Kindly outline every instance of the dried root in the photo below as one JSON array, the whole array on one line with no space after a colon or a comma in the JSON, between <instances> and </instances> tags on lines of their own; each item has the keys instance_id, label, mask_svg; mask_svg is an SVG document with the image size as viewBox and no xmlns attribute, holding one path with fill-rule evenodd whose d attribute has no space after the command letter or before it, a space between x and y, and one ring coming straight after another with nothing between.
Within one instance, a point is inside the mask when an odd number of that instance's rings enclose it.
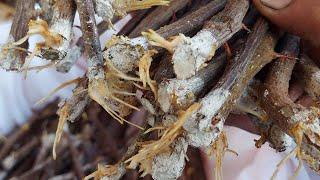
<instances>
[{"instance_id":1,"label":"dried root","mask_svg":"<svg viewBox=\"0 0 320 180\"><path fill-rule=\"evenodd\" d=\"M223 178L222 165L222 161L226 151L227 151L228 145L228 144L225 133L223 132L222 132L217 139L212 145L212 149L214 153L215 157L215 179L218 180L222 180Z\"/></svg>"},{"instance_id":2,"label":"dried root","mask_svg":"<svg viewBox=\"0 0 320 180\"><path fill-rule=\"evenodd\" d=\"M152 7L153 6L158 6L169 5L170 1L171 0L115 0L115 2L113 4L119 15L122 16L127 12L133 11L141 9L147 9Z\"/></svg>"},{"instance_id":3,"label":"dried root","mask_svg":"<svg viewBox=\"0 0 320 180\"><path fill-rule=\"evenodd\" d=\"M151 174L153 179L158 180L177 179L182 175L184 167L185 167L186 163L186 159L188 159L187 154L186 156L188 145L188 144L184 138L182 137L178 137L170 146L171 150L169 151L163 152L157 155L153 158L152 165L152 169Z\"/></svg>"},{"instance_id":4,"label":"dried root","mask_svg":"<svg viewBox=\"0 0 320 180\"><path fill-rule=\"evenodd\" d=\"M42 19L32 20L28 23L29 29L27 35L11 45L11 46L15 47L20 44L25 42L31 36L37 34L41 35L44 39L44 42L40 42L36 44L36 47L31 55L29 55L28 60L25 64L23 68L25 72L28 68L31 60L34 56L39 56L42 58L52 61L56 63L61 63L57 66L57 70L61 72L67 72L71 67L64 68L60 67L66 64L64 61L68 61L72 58L75 59L77 57L71 57L78 53L75 48L73 52L69 52L68 49L71 42L72 34L72 29L75 12L75 6L74 1L70 0L58 0L54 2L54 3L52 8L53 12L50 18L45 18L50 20L50 25L46 21Z\"/></svg>"},{"instance_id":5,"label":"dried root","mask_svg":"<svg viewBox=\"0 0 320 180\"><path fill-rule=\"evenodd\" d=\"M45 52L49 55L43 58L50 60L57 62L56 69L57 71L65 73L69 71L74 63L80 56L81 53L78 47L70 48L69 47L71 43L72 39L72 33L73 33L72 29L76 10L76 6L74 0L56 0L53 6L53 12L52 19L50 23L50 31L60 34L63 38L62 42L60 46L56 48L56 52ZM63 56L59 56L60 53Z\"/></svg>"},{"instance_id":6,"label":"dried root","mask_svg":"<svg viewBox=\"0 0 320 180\"><path fill-rule=\"evenodd\" d=\"M54 94L60 90L66 87L67 86L78 83L82 80L84 79L82 78L75 78L77 79L73 79L69 81L63 83L50 92L48 95L38 101L36 104L41 104L43 103Z\"/></svg>"},{"instance_id":7,"label":"dried root","mask_svg":"<svg viewBox=\"0 0 320 180\"><path fill-rule=\"evenodd\" d=\"M164 48L170 52L171 53L173 53L175 48L182 37L185 37L182 34L176 37L174 37L172 41L168 41L165 39L160 35L154 31L150 29L146 32L142 32L142 35L146 38L148 39L150 45L156 46Z\"/></svg>"},{"instance_id":8,"label":"dried root","mask_svg":"<svg viewBox=\"0 0 320 180\"><path fill-rule=\"evenodd\" d=\"M142 145L142 147L137 154L125 161L126 163L130 163L128 167L134 169L135 169L138 165L141 173L142 171L144 176L145 175L151 173L152 167L152 162L154 157L160 153L165 152L170 150L170 146L175 139L182 133L182 127L183 125L193 112L194 113L198 108L199 110L200 104L195 104L191 105L186 111L181 112L178 118L178 119L172 126L165 130L162 136L159 140L155 141L147 142L146 143Z\"/></svg>"},{"instance_id":9,"label":"dried root","mask_svg":"<svg viewBox=\"0 0 320 180\"><path fill-rule=\"evenodd\" d=\"M296 141L296 147L288 154L277 164L277 167L273 174L271 178L273 180L276 178L277 174L283 165L288 161L290 157L295 156L297 157L298 161L299 161L298 166L294 172L293 176L289 179L296 179L300 169L302 168L303 164L302 160L303 158L303 152L301 148L302 144L303 134L304 125L302 123L298 123L297 125L292 131L294 138Z\"/></svg>"},{"instance_id":10,"label":"dried root","mask_svg":"<svg viewBox=\"0 0 320 180\"><path fill-rule=\"evenodd\" d=\"M103 178L104 179L120 179L121 177L125 172L125 167L123 163L118 163L114 165L104 165L98 164L97 170L84 178L84 180L88 180L92 178L96 179L94 180L99 180Z\"/></svg>"},{"instance_id":11,"label":"dried root","mask_svg":"<svg viewBox=\"0 0 320 180\"><path fill-rule=\"evenodd\" d=\"M139 65L139 61L145 53L144 47L142 45L138 44L134 44L133 40L127 38L122 36L113 36L110 40L106 42L106 46L107 50L105 51L104 52L104 57L106 60L106 66L110 65L112 67L108 68L117 72L121 72L124 74L135 71L138 67Z\"/></svg>"},{"instance_id":12,"label":"dried root","mask_svg":"<svg viewBox=\"0 0 320 180\"><path fill-rule=\"evenodd\" d=\"M63 133L64 127L65 122L66 122L68 117L70 113L71 108L69 104L66 104L60 109L58 113L59 117L58 127L57 127L55 139L54 141L52 155L53 153L53 159L56 159L57 157L56 148L61 139Z\"/></svg>"},{"instance_id":13,"label":"dried root","mask_svg":"<svg viewBox=\"0 0 320 180\"><path fill-rule=\"evenodd\" d=\"M119 36L121 37L113 36L106 44L107 49L104 53L104 58L106 59L105 68L107 78L113 76L125 80L129 81L133 81L136 86L146 89L148 84L151 89L156 96L156 91L155 82L151 80L150 75L150 68L152 60L152 56L158 52L154 50L150 50L146 51L140 44L135 44L129 39L125 37ZM139 68L139 78L130 77L126 74L136 71ZM136 82L142 82L142 86L136 84Z\"/></svg>"},{"instance_id":14,"label":"dried root","mask_svg":"<svg viewBox=\"0 0 320 180\"><path fill-rule=\"evenodd\" d=\"M200 100L202 106L197 112L192 115L192 119L185 124L184 129L188 132L187 137L189 144L196 147L207 146L211 145L214 140L218 137L223 128L224 122L227 117L234 107L235 103L241 96L246 87L257 72L259 72L264 65L271 61L271 59L265 59L260 57L260 50L265 50L262 52L269 53L264 49L269 49L271 47L265 48L266 45L270 45L274 41L273 37L266 34L268 27L267 23L262 19L260 19L255 26L254 30L250 35L244 48L240 55L236 57L232 65L231 65L220 79L216 87L209 92L205 97Z\"/></svg>"},{"instance_id":15,"label":"dried root","mask_svg":"<svg viewBox=\"0 0 320 180\"><path fill-rule=\"evenodd\" d=\"M124 17L127 13L128 12L143 9L147 9L152 7L153 6L167 5L171 2L168 0L94 0L96 13L106 21L108 22L110 27L114 27L113 26L111 21L114 16L119 16Z\"/></svg>"},{"instance_id":16,"label":"dried root","mask_svg":"<svg viewBox=\"0 0 320 180\"><path fill-rule=\"evenodd\" d=\"M250 119L260 134L261 136L259 140L255 140L255 147L260 148L264 143L268 141L270 146L270 147L274 148L277 152L281 152L291 147L293 140L291 137L284 132L276 125L272 121L267 114L263 109L259 103L258 92L256 92L252 86L254 84L256 85L260 83L259 81L253 81L247 88L247 89L237 103L236 108L236 112L246 113L252 116Z\"/></svg>"},{"instance_id":17,"label":"dried root","mask_svg":"<svg viewBox=\"0 0 320 180\"><path fill-rule=\"evenodd\" d=\"M59 110L58 109L59 120L53 147L53 158L56 159L56 148L59 143L63 133L64 124L68 121L70 122L74 122L82 113L89 102L89 98L87 90L86 91L87 85L87 81L81 81L83 82L79 82L78 86L73 90L73 95L72 97L61 104Z\"/></svg>"},{"instance_id":18,"label":"dried root","mask_svg":"<svg viewBox=\"0 0 320 180\"><path fill-rule=\"evenodd\" d=\"M63 38L60 34L50 31L49 26L47 22L41 19L36 19L38 20L30 20L29 25L28 23L29 29L27 35L16 42L12 43L13 46L16 46L21 44L27 40L30 36L35 35L37 34L42 36L44 39L43 46L52 48L61 45Z\"/></svg>"},{"instance_id":19,"label":"dried root","mask_svg":"<svg viewBox=\"0 0 320 180\"><path fill-rule=\"evenodd\" d=\"M139 62L139 76L143 84L143 87L146 88L148 84L155 96L156 98L157 96L157 90L155 86L155 81L151 80L150 75L150 68L152 60L152 56L158 52L154 50L149 50L151 51L147 51L142 57Z\"/></svg>"},{"instance_id":20,"label":"dried root","mask_svg":"<svg viewBox=\"0 0 320 180\"><path fill-rule=\"evenodd\" d=\"M107 81L100 79L99 80L93 81L89 83L89 87L88 91L91 98L92 99L98 103L115 119L120 123L122 124L125 122L130 123L130 122L126 120L113 109L114 108L118 108L118 113L123 113L124 108L119 107L120 104L128 108L130 108L138 111L140 110L136 107L130 104L119 98L114 94L127 95L128 95L127 92L118 91L114 89L108 85ZM114 103L115 107L111 107Z\"/></svg>"},{"instance_id":21,"label":"dried root","mask_svg":"<svg viewBox=\"0 0 320 180\"><path fill-rule=\"evenodd\" d=\"M7 50L15 48L20 45L27 41L30 36L35 35L40 35L44 38L44 42L39 42L37 43L35 48L32 53L28 55L27 59L22 68L22 69L27 70L33 58L38 55L45 56L45 52L48 51L54 51L54 48L56 48L62 44L63 38L60 34L53 32L49 29L49 26L46 21L39 19L35 20L30 20L29 25L28 23L29 29L26 36L15 42L9 44L2 50ZM27 71L23 71L25 72L25 77Z\"/></svg>"}]
</instances>

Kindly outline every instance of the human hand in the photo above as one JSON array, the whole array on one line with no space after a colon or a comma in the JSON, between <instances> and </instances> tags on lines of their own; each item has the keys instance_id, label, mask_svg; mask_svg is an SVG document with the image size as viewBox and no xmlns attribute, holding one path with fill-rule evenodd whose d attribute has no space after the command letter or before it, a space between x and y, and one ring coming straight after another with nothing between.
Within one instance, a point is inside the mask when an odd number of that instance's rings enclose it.
<instances>
[{"instance_id":1,"label":"human hand","mask_svg":"<svg viewBox=\"0 0 320 180\"><path fill-rule=\"evenodd\" d=\"M304 40L304 49L319 65L320 47L320 1L314 0L252 0L258 10L268 19L273 23L278 26L284 30L299 36Z\"/></svg>"}]
</instances>

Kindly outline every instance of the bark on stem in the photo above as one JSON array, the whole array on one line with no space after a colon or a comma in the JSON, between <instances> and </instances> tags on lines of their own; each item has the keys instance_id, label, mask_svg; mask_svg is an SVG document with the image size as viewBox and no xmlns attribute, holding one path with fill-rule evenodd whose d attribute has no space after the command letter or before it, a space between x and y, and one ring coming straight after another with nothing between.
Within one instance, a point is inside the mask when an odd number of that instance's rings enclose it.
<instances>
[{"instance_id":1,"label":"bark on stem","mask_svg":"<svg viewBox=\"0 0 320 180\"><path fill-rule=\"evenodd\" d=\"M150 29L155 29L155 30L159 28L167 22L173 15L175 13L181 9L183 9L189 2L189 0L174 0L170 2L169 6L160 6L158 7L150 13L144 18L142 20L130 34L130 37L135 37L140 36L143 31Z\"/></svg>"},{"instance_id":2,"label":"bark on stem","mask_svg":"<svg viewBox=\"0 0 320 180\"><path fill-rule=\"evenodd\" d=\"M57 71L62 72L68 72L68 71L73 63L72 61L74 55L80 57L80 55L79 51L74 51L72 48L70 51L69 47L71 42L72 36L72 29L76 10L76 6L73 0L57 0L53 6L53 14L52 19L50 25L50 30L63 36L63 39L61 45L56 49L64 56L60 57L63 59L57 59L61 61L56 65Z\"/></svg>"},{"instance_id":3,"label":"bark on stem","mask_svg":"<svg viewBox=\"0 0 320 180\"><path fill-rule=\"evenodd\" d=\"M167 113L170 111L174 111L188 107L194 102L206 86L207 87L211 83L213 79L217 78L224 66L226 58L225 54L220 55L222 56L217 57L214 61L209 63L208 66L201 70L196 75L191 78L185 80L175 79L166 80L159 84L158 89L158 101L162 110Z\"/></svg>"},{"instance_id":4,"label":"bark on stem","mask_svg":"<svg viewBox=\"0 0 320 180\"><path fill-rule=\"evenodd\" d=\"M264 87L259 89L261 104L264 109L279 127L296 141L297 145L301 151L299 149L299 157L303 158L313 170L320 173L320 142L319 137L320 131L319 120L320 110L314 107L308 108L302 106L294 103L289 97L288 93L289 83L294 66L297 61L293 58L282 57L275 61L268 74L264 84ZM288 35L282 52L289 56L297 57L299 50L299 39Z\"/></svg>"},{"instance_id":5,"label":"bark on stem","mask_svg":"<svg viewBox=\"0 0 320 180\"><path fill-rule=\"evenodd\" d=\"M272 60L261 58L260 54L261 50L272 49L273 40L270 36L266 36L268 26L266 20L260 19L256 24L254 30L249 36L243 51L240 55L236 57L234 61L221 78L215 88L199 101L201 108L195 113L191 117L185 124L184 128L187 132L187 137L190 145L198 147L203 146L209 146L218 136L221 132L226 118L250 81L259 70ZM261 43L266 40L269 43Z\"/></svg>"},{"instance_id":6,"label":"bark on stem","mask_svg":"<svg viewBox=\"0 0 320 180\"><path fill-rule=\"evenodd\" d=\"M152 45L163 47L173 54L172 60L175 73L178 79L186 79L192 77L195 73L201 69L206 66L206 62L210 60L213 57L216 50L218 48L223 44L242 28L242 21L249 7L249 2L246 0L230 0L227 4L224 10L219 13L210 20L204 27L204 28L193 37L192 38L186 37L182 34L181 34L172 41L168 42L153 31L143 33L143 35L147 37Z\"/></svg>"},{"instance_id":7,"label":"bark on stem","mask_svg":"<svg viewBox=\"0 0 320 180\"><path fill-rule=\"evenodd\" d=\"M156 31L158 33L162 36L166 38L177 35L180 33L190 33L198 28L210 17L221 10L224 6L227 0L219 0L217 1L213 1L205 6L194 12L180 19L174 23L165 26ZM143 55L142 53L136 55L137 49L141 49L141 47L148 48L149 44L146 42L146 38L140 36L136 38L128 40L128 39L124 41L122 40L117 43L113 44L105 53L105 57L123 57L124 51L120 49L124 45L128 46L125 51L130 54L135 54L135 57L139 57ZM137 64L137 60L140 58L128 58L126 63L126 59L112 58L114 62L113 63L119 70L123 69L124 65L120 67L116 65L121 62L127 66L131 64ZM112 49L116 50L115 53L110 52ZM121 53L118 53L119 49Z\"/></svg>"},{"instance_id":8,"label":"bark on stem","mask_svg":"<svg viewBox=\"0 0 320 180\"><path fill-rule=\"evenodd\" d=\"M255 147L260 148L268 140L270 147L274 148L276 151L281 152L286 150L291 147L293 143L293 139L279 128L276 124L272 123L272 121L269 117L267 113L264 111L259 102L259 95L257 91L252 87L261 85L260 81L253 81L247 88L247 89L239 100L235 108L243 113L246 113L250 115L251 122L252 122L260 134L261 136L259 140L255 140ZM266 58L273 59L272 55Z\"/></svg>"},{"instance_id":9,"label":"bark on stem","mask_svg":"<svg viewBox=\"0 0 320 180\"><path fill-rule=\"evenodd\" d=\"M78 83L77 87L73 90L73 96L68 99L64 102L63 103L58 111L59 112L64 106L68 106L69 108L68 116L66 118L67 121L71 122L75 122L85 109L88 103L89 105L90 99L87 91L88 81L86 80L82 80L82 81Z\"/></svg>"},{"instance_id":10,"label":"bark on stem","mask_svg":"<svg viewBox=\"0 0 320 180\"><path fill-rule=\"evenodd\" d=\"M173 23L160 28L160 29L156 31L158 34L165 38L169 38L169 37L177 35L180 33L187 34L193 31L203 25L205 21L224 8L225 4L226 4L226 0L215 0L202 7L188 15L180 19Z\"/></svg>"},{"instance_id":11,"label":"bark on stem","mask_svg":"<svg viewBox=\"0 0 320 180\"><path fill-rule=\"evenodd\" d=\"M131 14L134 14L131 20L117 33L117 35L121 35L128 36L131 38L130 34L134 28L138 25L145 16L147 16L147 15L149 11L149 9L143 9L145 10L140 10L134 13Z\"/></svg>"},{"instance_id":12,"label":"bark on stem","mask_svg":"<svg viewBox=\"0 0 320 180\"><path fill-rule=\"evenodd\" d=\"M187 34L195 30L204 24L205 21L207 20L222 9L223 9L226 3L226 0L217 0L211 2L205 6L190 14L180 19L173 23L160 28L160 29L155 32L159 34L159 35L165 38L168 38L180 34L178 33ZM147 41L144 37L140 36L139 37L132 39L132 40L136 42L140 42L142 45L146 45L146 41Z\"/></svg>"},{"instance_id":13,"label":"bark on stem","mask_svg":"<svg viewBox=\"0 0 320 180\"><path fill-rule=\"evenodd\" d=\"M16 4L16 11L11 28L8 40L7 39L7 44L10 44L19 40L27 35L28 29L28 25L29 21L32 17L36 0L27 0L23 1L17 1ZM4 46L0 48L1 49L0 56L0 66L6 70L8 71L12 71L19 70L22 66L24 63L25 59L27 55L27 52L14 49L4 50L3 48L6 46ZM18 47L20 47L26 49L28 49L28 42L25 42Z\"/></svg>"},{"instance_id":14,"label":"bark on stem","mask_svg":"<svg viewBox=\"0 0 320 180\"><path fill-rule=\"evenodd\" d=\"M301 79L304 89L314 100L320 100L320 69L308 56L304 55L300 60L298 63L298 69L297 73L300 80Z\"/></svg>"},{"instance_id":15,"label":"bark on stem","mask_svg":"<svg viewBox=\"0 0 320 180\"><path fill-rule=\"evenodd\" d=\"M76 0L77 7L79 14L82 32L83 32L84 44L85 52L87 56L88 67L88 71L87 76L89 79L90 82L94 79L104 78L103 62L103 58L100 44L98 31L94 15L94 11L93 4L92 0Z\"/></svg>"}]
</instances>

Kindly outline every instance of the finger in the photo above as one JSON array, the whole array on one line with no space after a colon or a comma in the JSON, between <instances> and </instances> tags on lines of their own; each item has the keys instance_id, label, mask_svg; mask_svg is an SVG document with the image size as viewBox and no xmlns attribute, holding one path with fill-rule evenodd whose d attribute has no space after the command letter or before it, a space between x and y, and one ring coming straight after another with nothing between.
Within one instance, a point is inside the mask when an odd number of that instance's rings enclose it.
<instances>
[{"instance_id":1,"label":"finger","mask_svg":"<svg viewBox=\"0 0 320 180\"><path fill-rule=\"evenodd\" d=\"M254 134L259 134L259 133L251 121L250 117L246 116L248 115L236 114L230 114L227 119L225 123L225 125L227 125L239 128Z\"/></svg>"},{"instance_id":2,"label":"finger","mask_svg":"<svg viewBox=\"0 0 320 180\"><path fill-rule=\"evenodd\" d=\"M314 101L313 100L310 96L306 95L305 95L301 97L297 100L297 102L296 103L301 105L305 107L309 107L312 106Z\"/></svg>"},{"instance_id":3,"label":"finger","mask_svg":"<svg viewBox=\"0 0 320 180\"><path fill-rule=\"evenodd\" d=\"M312 60L320 67L320 46L316 47L317 46L311 46L307 44L305 44L304 47L305 52L309 55Z\"/></svg>"},{"instance_id":4,"label":"finger","mask_svg":"<svg viewBox=\"0 0 320 180\"><path fill-rule=\"evenodd\" d=\"M289 96L291 100L295 102L302 94L303 96L304 91L302 86L297 82L295 82L291 84L289 88Z\"/></svg>"},{"instance_id":5,"label":"finger","mask_svg":"<svg viewBox=\"0 0 320 180\"><path fill-rule=\"evenodd\" d=\"M290 32L300 36L304 39L311 42L312 46L320 46L320 32L319 34L320 28L320 0L253 0L256 7L259 11L273 23L286 30Z\"/></svg>"}]
</instances>

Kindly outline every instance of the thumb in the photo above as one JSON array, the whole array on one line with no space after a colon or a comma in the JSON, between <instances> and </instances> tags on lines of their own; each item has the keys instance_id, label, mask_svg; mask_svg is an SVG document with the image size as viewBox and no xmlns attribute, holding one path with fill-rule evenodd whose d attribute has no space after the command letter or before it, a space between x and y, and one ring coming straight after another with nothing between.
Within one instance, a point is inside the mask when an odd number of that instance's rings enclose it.
<instances>
[{"instance_id":1,"label":"thumb","mask_svg":"<svg viewBox=\"0 0 320 180\"><path fill-rule=\"evenodd\" d=\"M319 48L320 46L320 0L252 0L258 10L267 18L273 23L277 25L285 30L289 32L297 35L301 37L306 41L314 48Z\"/></svg>"}]
</instances>

